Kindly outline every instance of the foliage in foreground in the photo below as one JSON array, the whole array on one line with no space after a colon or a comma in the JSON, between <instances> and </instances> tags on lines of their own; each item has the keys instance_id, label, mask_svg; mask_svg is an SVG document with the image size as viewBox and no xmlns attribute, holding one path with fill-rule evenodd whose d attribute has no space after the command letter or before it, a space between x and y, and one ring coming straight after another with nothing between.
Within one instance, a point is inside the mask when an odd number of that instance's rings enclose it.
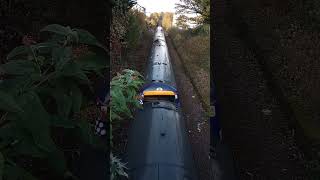
<instances>
[{"instance_id":1,"label":"foliage in foreground","mask_svg":"<svg viewBox=\"0 0 320 180\"><path fill-rule=\"evenodd\" d=\"M114 180L121 176L125 176L124 177L128 178L128 175L125 171L127 168L124 163L122 163L120 159L115 156L111 153L110 155L111 163L111 168L110 166L111 174L111 180Z\"/></svg>"},{"instance_id":2,"label":"foliage in foreground","mask_svg":"<svg viewBox=\"0 0 320 180\"><path fill-rule=\"evenodd\" d=\"M141 104L139 102L137 98L137 93L140 87L143 85L144 81L142 76L139 72L127 69L125 69L115 77L111 80L111 91L110 122L111 120L110 127L110 143L113 147L113 138L112 134L114 125L117 129L121 120L127 119L131 119L133 118L132 114L135 108L141 108ZM115 156L111 153L111 165L110 169L111 173L111 180L115 179L120 176L128 177L125 171L126 167L124 163L122 163L120 159Z\"/></svg>"},{"instance_id":3,"label":"foliage in foreground","mask_svg":"<svg viewBox=\"0 0 320 180\"><path fill-rule=\"evenodd\" d=\"M111 118L110 118L112 122L119 121L125 119L131 119L133 118L132 114L134 109L137 108L141 108L141 104L139 102L137 98L137 93L139 89L143 84L144 82L143 77L139 72L127 69L125 69L115 77L112 79L111 84Z\"/></svg>"},{"instance_id":4,"label":"foliage in foreground","mask_svg":"<svg viewBox=\"0 0 320 180\"><path fill-rule=\"evenodd\" d=\"M54 129L58 128L60 136L67 132L73 132L80 142L88 143L92 143L92 135L90 124L85 119L76 119L75 115L79 113L81 108L89 105L89 101L92 97L88 96L86 92L92 90L92 83L88 76L100 74L107 66L106 53L101 45L91 33L81 29L70 29L72 28L53 24L45 27L40 31L49 33L50 37L47 41L40 43L26 45L17 47L10 52L7 57L7 63L0 65L1 78L0 87L0 112L1 116L0 125L0 179L3 178L7 180L20 179L37 179L27 170L35 170L35 167L26 169L26 164L23 160L27 159L36 160L42 160L46 163L40 166L49 167L49 173L53 172L60 177L74 177L68 170L66 161L63 150L56 141L57 138ZM85 49L82 51L78 53L79 49Z\"/></svg>"}]
</instances>

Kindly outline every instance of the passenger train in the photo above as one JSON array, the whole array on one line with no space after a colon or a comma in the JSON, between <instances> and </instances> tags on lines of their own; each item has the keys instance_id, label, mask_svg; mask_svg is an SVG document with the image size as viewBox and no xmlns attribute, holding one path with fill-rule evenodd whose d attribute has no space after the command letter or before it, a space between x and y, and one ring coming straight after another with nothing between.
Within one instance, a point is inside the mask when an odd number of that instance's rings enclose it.
<instances>
[{"instance_id":1,"label":"passenger train","mask_svg":"<svg viewBox=\"0 0 320 180\"><path fill-rule=\"evenodd\" d=\"M135 119L131 126L129 131L128 152L129 179L134 180L197 180L192 154L186 131L186 127L181 115L179 96L177 89L174 75L163 28L159 25L155 31L153 42L146 70L146 74L145 78L146 82L141 91L141 101L143 108L136 111L135 115Z\"/></svg>"}]
</instances>

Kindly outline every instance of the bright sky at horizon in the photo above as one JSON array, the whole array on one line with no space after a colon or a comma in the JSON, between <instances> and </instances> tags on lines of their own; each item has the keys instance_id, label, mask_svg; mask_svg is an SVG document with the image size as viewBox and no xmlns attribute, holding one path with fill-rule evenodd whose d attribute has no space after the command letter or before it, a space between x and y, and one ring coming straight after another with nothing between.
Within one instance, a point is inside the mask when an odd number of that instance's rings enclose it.
<instances>
[{"instance_id":1,"label":"bright sky at horizon","mask_svg":"<svg viewBox=\"0 0 320 180\"><path fill-rule=\"evenodd\" d=\"M147 15L149 15L149 13L156 12L172 12L174 13L175 11L174 6L175 8L175 4L180 2L180 0L137 0L137 3L142 6L146 8Z\"/></svg>"},{"instance_id":2,"label":"bright sky at horizon","mask_svg":"<svg viewBox=\"0 0 320 180\"><path fill-rule=\"evenodd\" d=\"M180 2L180 0L137 0L137 3L141 6L145 8L146 8L146 14L148 17L151 13L156 12L171 12L175 13L175 4ZM173 21L173 25L175 25L177 16L175 15L174 14ZM184 14L190 17L192 17L196 16L196 14ZM194 27L195 25L188 23L191 26L189 27Z\"/></svg>"}]
</instances>

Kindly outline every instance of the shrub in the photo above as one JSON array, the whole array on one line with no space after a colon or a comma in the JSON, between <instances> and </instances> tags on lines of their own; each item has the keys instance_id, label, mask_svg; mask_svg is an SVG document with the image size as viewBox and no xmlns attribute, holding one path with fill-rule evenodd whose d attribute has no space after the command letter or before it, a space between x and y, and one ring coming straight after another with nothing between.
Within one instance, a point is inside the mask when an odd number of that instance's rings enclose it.
<instances>
[{"instance_id":1,"label":"shrub","mask_svg":"<svg viewBox=\"0 0 320 180\"><path fill-rule=\"evenodd\" d=\"M118 121L124 119L129 119L133 118L132 113L135 108L141 108L141 104L139 102L137 98L137 92L144 82L142 76L139 72L127 69L126 69L122 71L122 74L119 73L117 76L112 79L111 84L111 118L110 118L112 122Z\"/></svg>"},{"instance_id":2,"label":"shrub","mask_svg":"<svg viewBox=\"0 0 320 180\"><path fill-rule=\"evenodd\" d=\"M111 106L110 119L111 123L110 124L110 143L113 147L113 132L114 126L118 127L121 120L133 118L132 114L135 108L141 108L141 104L139 102L137 98L137 94L138 90L142 85L144 83L143 78L140 73L136 71L125 69L115 77L111 80L111 103L110 108ZM129 177L125 171L126 167L124 163L122 163L120 159L115 156L111 155L111 169L110 167L111 175L111 179L115 179L120 176Z\"/></svg>"},{"instance_id":3,"label":"shrub","mask_svg":"<svg viewBox=\"0 0 320 180\"><path fill-rule=\"evenodd\" d=\"M86 93L88 90L92 90L92 84L88 76L95 74L99 75L107 67L106 54L103 47L91 33L81 29L73 29L55 24L47 26L40 31L50 33L50 39L44 42L17 47L10 52L7 57L8 62L0 66L2 77L0 84L0 114L2 114L0 122L0 180L3 177L8 180L15 179L35 179L31 174L21 167L19 157L23 156L29 158L37 158L45 160L49 164L50 170L61 176L73 176L68 170L66 161L63 151L54 140L55 138L52 128L59 128L60 134L66 131L74 131L82 137L81 141L88 143L92 143L90 140L91 135L90 124L83 119L76 119L75 115L79 113L82 108L89 105L90 94ZM83 48L85 51L76 51Z\"/></svg>"}]
</instances>

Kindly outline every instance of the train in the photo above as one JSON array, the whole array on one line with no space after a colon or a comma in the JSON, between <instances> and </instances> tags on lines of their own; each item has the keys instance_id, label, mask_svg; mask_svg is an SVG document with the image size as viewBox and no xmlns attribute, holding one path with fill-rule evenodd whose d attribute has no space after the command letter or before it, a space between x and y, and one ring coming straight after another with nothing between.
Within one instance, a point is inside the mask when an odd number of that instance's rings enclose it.
<instances>
[{"instance_id":1,"label":"train","mask_svg":"<svg viewBox=\"0 0 320 180\"><path fill-rule=\"evenodd\" d=\"M159 22L154 34L153 42L149 56L145 76L145 83L140 92L142 108L135 111L135 118L129 130L128 141L128 172L130 180L197 180L197 175L195 169L191 147L189 142L185 123L183 120L180 106L179 95L177 89L173 68L171 63L163 27Z\"/></svg>"}]
</instances>

